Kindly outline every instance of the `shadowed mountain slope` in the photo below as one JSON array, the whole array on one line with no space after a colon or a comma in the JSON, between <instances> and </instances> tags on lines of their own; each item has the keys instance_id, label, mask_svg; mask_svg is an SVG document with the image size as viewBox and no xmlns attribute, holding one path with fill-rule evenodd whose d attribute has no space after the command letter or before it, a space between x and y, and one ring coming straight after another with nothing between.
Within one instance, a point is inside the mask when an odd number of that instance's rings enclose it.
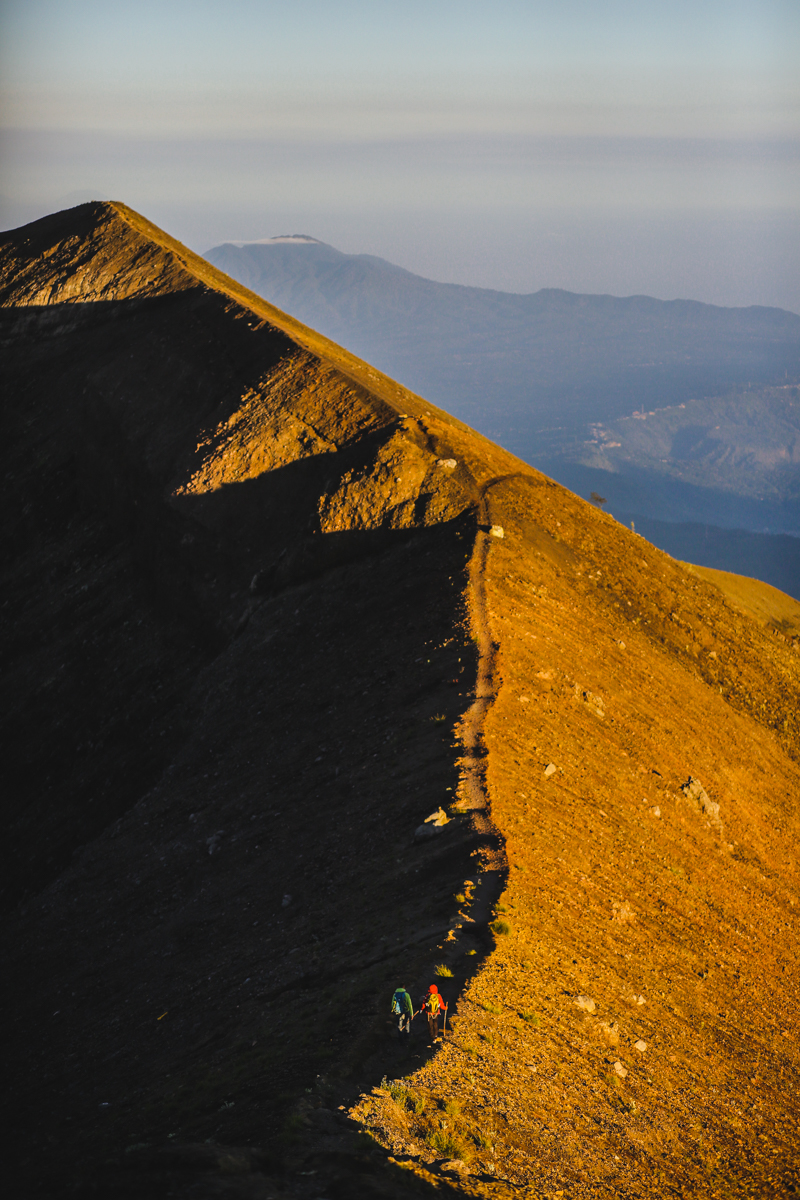
<instances>
[{"instance_id":1,"label":"shadowed mountain slope","mask_svg":"<svg viewBox=\"0 0 800 1200\"><path fill-rule=\"evenodd\" d=\"M4 695L6 902L3 950L12 1045L6 1063L20 1194L211 1197L615 1195L778 1195L797 1185L798 1061L789 1018L797 999L799 651L792 630L748 617L716 587L490 442L234 283L124 206L98 202L9 233L1 246L4 361ZM446 1040L432 1048L418 1026L407 1048L390 1039L388 999L401 982L417 997L434 977L451 1005Z\"/></svg>"}]
</instances>

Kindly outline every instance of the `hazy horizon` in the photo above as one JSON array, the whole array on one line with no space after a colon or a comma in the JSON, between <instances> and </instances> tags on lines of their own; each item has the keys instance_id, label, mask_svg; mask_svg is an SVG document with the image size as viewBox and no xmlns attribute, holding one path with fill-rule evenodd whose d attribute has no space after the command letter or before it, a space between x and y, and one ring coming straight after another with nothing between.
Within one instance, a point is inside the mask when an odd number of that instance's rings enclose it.
<instances>
[{"instance_id":1,"label":"hazy horizon","mask_svg":"<svg viewBox=\"0 0 800 1200\"><path fill-rule=\"evenodd\" d=\"M800 48L800 9L782 0L659 4L616 0L601 7L575 0L559 5L502 1L489 13L475 3L343 3L337 6L301 0L287 9L253 0L108 6L96 0L6 0L0 7L3 76L0 223L9 228L91 195L124 200L200 252L223 242L305 232L348 253L372 253L435 280L520 292L555 286L574 291L695 299L725 305L768 304L800 312L800 91L795 66Z\"/></svg>"}]
</instances>

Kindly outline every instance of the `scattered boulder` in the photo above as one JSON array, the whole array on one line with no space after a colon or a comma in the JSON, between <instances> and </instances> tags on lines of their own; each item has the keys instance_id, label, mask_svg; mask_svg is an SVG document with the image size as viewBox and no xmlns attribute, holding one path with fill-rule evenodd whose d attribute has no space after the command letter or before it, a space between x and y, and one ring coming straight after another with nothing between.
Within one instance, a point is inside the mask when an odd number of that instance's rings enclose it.
<instances>
[{"instance_id":1,"label":"scattered boulder","mask_svg":"<svg viewBox=\"0 0 800 1200\"><path fill-rule=\"evenodd\" d=\"M604 1020L603 1020L598 1023L598 1032L602 1040L609 1046L615 1046L619 1044L620 1037L618 1023Z\"/></svg>"},{"instance_id":2,"label":"scattered boulder","mask_svg":"<svg viewBox=\"0 0 800 1200\"><path fill-rule=\"evenodd\" d=\"M220 840L224 835L224 831L218 831L206 840L209 856L214 854L220 849Z\"/></svg>"},{"instance_id":3,"label":"scattered boulder","mask_svg":"<svg viewBox=\"0 0 800 1200\"><path fill-rule=\"evenodd\" d=\"M450 819L442 807L440 806L436 811L425 818L425 824L432 824L436 826L442 826L448 823Z\"/></svg>"},{"instance_id":4,"label":"scattered boulder","mask_svg":"<svg viewBox=\"0 0 800 1200\"><path fill-rule=\"evenodd\" d=\"M660 808L657 804L653 806L648 809L650 815L656 818L660 818L661 814Z\"/></svg>"},{"instance_id":5,"label":"scattered boulder","mask_svg":"<svg viewBox=\"0 0 800 1200\"><path fill-rule=\"evenodd\" d=\"M443 468L448 470L452 470L456 468L457 464L457 460L450 458L446 459L438 459L438 465Z\"/></svg>"},{"instance_id":6,"label":"scattered boulder","mask_svg":"<svg viewBox=\"0 0 800 1200\"><path fill-rule=\"evenodd\" d=\"M613 1064L613 1070L619 1077L623 1079L627 1076L628 1072L627 1068L619 1061L618 1061Z\"/></svg>"},{"instance_id":7,"label":"scattered boulder","mask_svg":"<svg viewBox=\"0 0 800 1200\"><path fill-rule=\"evenodd\" d=\"M422 842L438 835L443 831L444 826L428 825L422 824L415 829L414 834L414 840L417 842Z\"/></svg>"},{"instance_id":8,"label":"scattered boulder","mask_svg":"<svg viewBox=\"0 0 800 1200\"><path fill-rule=\"evenodd\" d=\"M722 830L722 822L720 816L720 808L719 804L711 800L699 780L690 776L687 782L681 786L681 791L685 797L695 804L699 811L705 815L712 827L718 830Z\"/></svg>"},{"instance_id":9,"label":"scattered boulder","mask_svg":"<svg viewBox=\"0 0 800 1200\"><path fill-rule=\"evenodd\" d=\"M612 902L612 903L612 920L619 924L633 924L636 920L636 913L627 901L619 902Z\"/></svg>"},{"instance_id":10,"label":"scattered boulder","mask_svg":"<svg viewBox=\"0 0 800 1200\"><path fill-rule=\"evenodd\" d=\"M500 539L504 538L504 530L502 526L496 525L492 525L490 532L492 536Z\"/></svg>"},{"instance_id":11,"label":"scattered boulder","mask_svg":"<svg viewBox=\"0 0 800 1200\"><path fill-rule=\"evenodd\" d=\"M634 1047L639 1053L644 1054L647 1049L647 1044L643 1040L639 1039L634 1043Z\"/></svg>"},{"instance_id":12,"label":"scattered boulder","mask_svg":"<svg viewBox=\"0 0 800 1200\"><path fill-rule=\"evenodd\" d=\"M591 998L584 995L579 995L575 1001L575 1005L581 1009L589 1013L594 1013L596 1010L596 1002Z\"/></svg>"},{"instance_id":13,"label":"scattered boulder","mask_svg":"<svg viewBox=\"0 0 800 1200\"><path fill-rule=\"evenodd\" d=\"M414 837L415 841L423 841L439 834L450 820L443 808L441 807L427 817L424 822L415 830Z\"/></svg>"},{"instance_id":14,"label":"scattered boulder","mask_svg":"<svg viewBox=\"0 0 800 1200\"><path fill-rule=\"evenodd\" d=\"M545 777L549 777L556 773L557 769L556 765L550 762L544 769L544 773Z\"/></svg>"},{"instance_id":15,"label":"scattered boulder","mask_svg":"<svg viewBox=\"0 0 800 1200\"><path fill-rule=\"evenodd\" d=\"M601 718L605 716L605 707L603 698L599 695L587 690L584 690L581 697L583 701L592 712L597 716Z\"/></svg>"}]
</instances>

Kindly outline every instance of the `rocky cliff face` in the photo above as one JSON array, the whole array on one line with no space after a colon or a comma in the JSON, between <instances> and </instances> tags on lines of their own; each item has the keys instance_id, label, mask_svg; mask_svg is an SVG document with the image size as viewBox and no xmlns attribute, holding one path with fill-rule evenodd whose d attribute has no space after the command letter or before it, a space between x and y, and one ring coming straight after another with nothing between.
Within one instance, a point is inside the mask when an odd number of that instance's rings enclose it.
<instances>
[{"instance_id":1,"label":"rocky cliff face","mask_svg":"<svg viewBox=\"0 0 800 1200\"><path fill-rule=\"evenodd\" d=\"M0 248L6 413L5 551L6 949L15 1037L9 1065L23 1189L49 1194L296 1196L588 1193L770 1194L796 1178L797 1058L787 1017L796 989L798 658L792 639L732 608L718 589L472 431L243 289L121 204L89 204L12 233ZM410 1048L392 1042L387 1024L389 997L400 982L416 997L435 978L450 1003L447 1039L431 1048L416 1019Z\"/></svg>"}]
</instances>

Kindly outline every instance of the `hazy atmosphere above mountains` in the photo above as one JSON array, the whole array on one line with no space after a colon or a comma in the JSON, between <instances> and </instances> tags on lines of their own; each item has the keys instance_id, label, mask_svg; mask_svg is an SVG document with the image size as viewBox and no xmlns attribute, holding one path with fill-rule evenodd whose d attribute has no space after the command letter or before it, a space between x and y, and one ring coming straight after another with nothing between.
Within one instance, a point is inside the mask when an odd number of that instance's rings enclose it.
<instances>
[{"instance_id":1,"label":"hazy atmosphere above mountains","mask_svg":"<svg viewBox=\"0 0 800 1200\"><path fill-rule=\"evenodd\" d=\"M544 287L701 300L725 305L768 304L800 311L798 208L798 8L787 0L691 3L496 3L329 4L303 0L286 7L248 1L104 5L95 0L5 2L2 7L3 225L13 226L92 196L124 198L201 251L221 242L303 230L348 252L377 254L431 279L524 292Z\"/></svg>"}]
</instances>

